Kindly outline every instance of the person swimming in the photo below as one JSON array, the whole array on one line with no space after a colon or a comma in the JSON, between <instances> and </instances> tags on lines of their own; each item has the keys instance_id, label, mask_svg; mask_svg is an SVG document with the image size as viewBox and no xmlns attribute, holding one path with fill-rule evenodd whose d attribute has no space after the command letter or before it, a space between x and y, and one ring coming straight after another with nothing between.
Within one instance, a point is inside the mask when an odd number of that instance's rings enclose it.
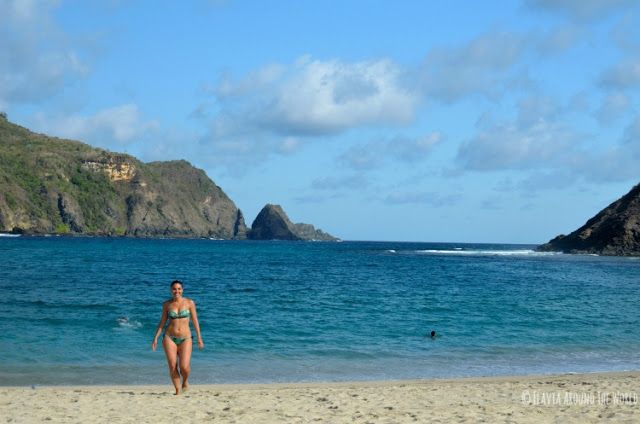
<instances>
[{"instance_id":1,"label":"person swimming","mask_svg":"<svg viewBox=\"0 0 640 424\"><path fill-rule=\"evenodd\" d=\"M435 339L437 336L435 329L434 331L433 329L430 333L430 337L431 339Z\"/></svg>"}]
</instances>

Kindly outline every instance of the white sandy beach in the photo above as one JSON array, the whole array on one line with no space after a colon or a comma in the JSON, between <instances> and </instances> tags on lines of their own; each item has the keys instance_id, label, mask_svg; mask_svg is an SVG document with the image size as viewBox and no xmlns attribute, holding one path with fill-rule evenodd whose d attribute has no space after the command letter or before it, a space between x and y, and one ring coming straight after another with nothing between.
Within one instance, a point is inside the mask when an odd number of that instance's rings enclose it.
<instances>
[{"instance_id":1,"label":"white sandy beach","mask_svg":"<svg viewBox=\"0 0 640 424\"><path fill-rule=\"evenodd\" d=\"M445 380L246 385L210 385L194 386L183 395L175 396L170 385L158 386L78 386L26 388L0 387L0 420L9 423L55 422L66 423L108 422L113 423L213 422L224 423L309 423L318 422L337 423L482 422L529 423L640 422L640 372L543 376L472 378Z\"/></svg>"}]
</instances>

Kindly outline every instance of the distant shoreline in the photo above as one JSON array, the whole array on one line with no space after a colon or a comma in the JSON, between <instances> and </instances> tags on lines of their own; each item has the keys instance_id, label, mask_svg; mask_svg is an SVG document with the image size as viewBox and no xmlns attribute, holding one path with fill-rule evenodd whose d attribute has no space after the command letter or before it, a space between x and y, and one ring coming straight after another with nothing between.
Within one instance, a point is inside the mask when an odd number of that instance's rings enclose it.
<instances>
[{"instance_id":1,"label":"distant shoreline","mask_svg":"<svg viewBox=\"0 0 640 424\"><path fill-rule=\"evenodd\" d=\"M152 240L156 239L171 240L200 240L223 241L283 241L306 242L330 242L328 243L344 242L340 239L336 240L280 240L276 239L270 240L259 240L243 238L228 238L230 239L212 237L190 236L178 236L174 235L170 236L145 236L123 235L95 234L77 233L69 234L47 233L22 233L0 232L0 237L15 238L21 237L30 238L49 238L53 237L60 238L94 238L117 239L148 239Z\"/></svg>"},{"instance_id":2,"label":"distant shoreline","mask_svg":"<svg viewBox=\"0 0 640 424\"><path fill-rule=\"evenodd\" d=\"M67 233L63 234L57 233L14 233L5 231L0 233L0 237L4 236L15 237L19 236L37 238L62 237L71 238L107 238L130 239L164 239L187 240L208 240L231 241L264 241L323 242L338 243L343 242L366 243L394 243L417 244L445 244L469 246L493 246L497 245L512 246L520 246L535 247L541 245L541 243L496 242L467 242L447 241L383 240L367 240L361 239L353 240L349 239L325 240L284 240L276 239L264 240L244 238L222 238L195 236L153 236L143 235L139 236L129 235L77 233Z\"/></svg>"}]
</instances>

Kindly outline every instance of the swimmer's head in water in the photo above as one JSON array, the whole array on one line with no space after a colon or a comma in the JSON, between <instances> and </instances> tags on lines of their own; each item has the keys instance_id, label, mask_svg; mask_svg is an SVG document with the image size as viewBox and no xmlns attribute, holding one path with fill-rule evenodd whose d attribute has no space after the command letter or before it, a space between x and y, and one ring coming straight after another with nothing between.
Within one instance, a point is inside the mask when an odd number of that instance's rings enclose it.
<instances>
[{"instance_id":1,"label":"swimmer's head in water","mask_svg":"<svg viewBox=\"0 0 640 424\"><path fill-rule=\"evenodd\" d=\"M434 330L432 330L430 334L431 338L435 338L436 336L436 331Z\"/></svg>"}]
</instances>

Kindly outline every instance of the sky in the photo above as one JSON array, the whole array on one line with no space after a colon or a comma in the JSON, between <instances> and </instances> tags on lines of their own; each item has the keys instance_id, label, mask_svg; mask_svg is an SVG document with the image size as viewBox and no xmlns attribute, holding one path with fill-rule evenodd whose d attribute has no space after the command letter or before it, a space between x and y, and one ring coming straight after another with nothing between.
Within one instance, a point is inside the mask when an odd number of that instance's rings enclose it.
<instances>
[{"instance_id":1,"label":"sky","mask_svg":"<svg viewBox=\"0 0 640 424\"><path fill-rule=\"evenodd\" d=\"M376 240L442 242L543 243L561 233L568 234L640 182L640 0L364 1L276 1L204 0L185 1L65 0L0 0L0 108L11 121L39 132L80 141L115 152L125 152L145 161L185 159L206 172L242 210L249 226L265 203L281 204L293 222L307 222L345 240Z\"/></svg>"}]
</instances>

